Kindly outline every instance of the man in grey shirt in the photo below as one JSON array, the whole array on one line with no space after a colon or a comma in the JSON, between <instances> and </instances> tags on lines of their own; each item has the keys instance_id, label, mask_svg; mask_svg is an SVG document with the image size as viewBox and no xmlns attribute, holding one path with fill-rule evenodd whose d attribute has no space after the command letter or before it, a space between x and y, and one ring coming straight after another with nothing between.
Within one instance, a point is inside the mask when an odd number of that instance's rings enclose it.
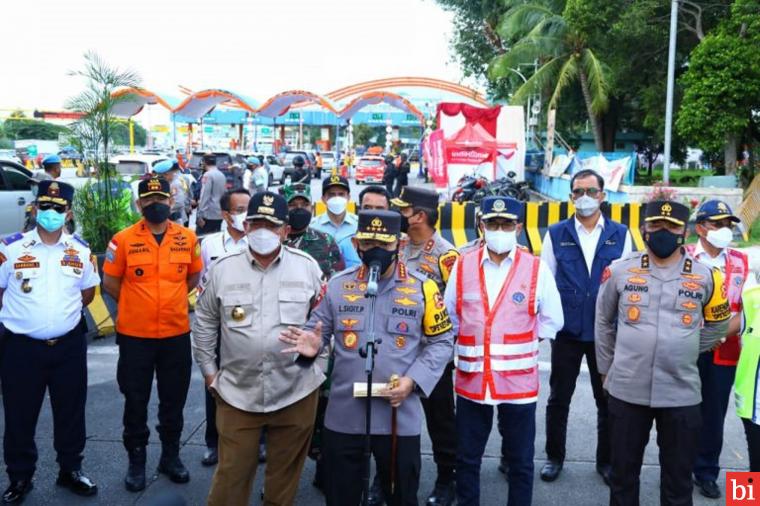
<instances>
[{"instance_id":1,"label":"man in grey shirt","mask_svg":"<svg viewBox=\"0 0 760 506\"><path fill-rule=\"evenodd\" d=\"M216 156L212 153L208 153L203 156L203 164L205 172L202 178L202 184L200 197L197 214L197 222L196 233L200 235L221 231L222 213L220 205L220 200L226 189L226 178L216 166Z\"/></svg>"},{"instance_id":2,"label":"man in grey shirt","mask_svg":"<svg viewBox=\"0 0 760 506\"><path fill-rule=\"evenodd\" d=\"M604 270L596 305L595 336L597 367L608 395L611 469L610 480L610 505L638 504L641 466L653 421L657 421L657 440L660 451L661 475L660 496L662 505L692 505L692 471L696 458L701 422L701 390L697 362L699 354L714 347L726 333L730 312L720 272L697 262L683 248L689 211L685 205L669 201L654 201L647 204L645 222L642 229L646 250L613 263Z\"/></svg>"}]
</instances>

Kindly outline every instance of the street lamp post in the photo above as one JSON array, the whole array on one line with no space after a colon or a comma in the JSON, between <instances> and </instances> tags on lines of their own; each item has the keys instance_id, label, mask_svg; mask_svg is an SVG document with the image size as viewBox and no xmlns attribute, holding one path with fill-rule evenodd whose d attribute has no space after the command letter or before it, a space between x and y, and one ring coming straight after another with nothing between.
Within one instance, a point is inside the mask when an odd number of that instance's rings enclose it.
<instances>
[{"instance_id":1,"label":"street lamp post","mask_svg":"<svg viewBox=\"0 0 760 506\"><path fill-rule=\"evenodd\" d=\"M678 11L679 7L678 0L672 0L671 5L670 34L668 58L668 65L666 107L665 130L663 165L663 180L665 184L669 183L670 162L671 158L672 126L674 83L675 59Z\"/></svg>"}]
</instances>

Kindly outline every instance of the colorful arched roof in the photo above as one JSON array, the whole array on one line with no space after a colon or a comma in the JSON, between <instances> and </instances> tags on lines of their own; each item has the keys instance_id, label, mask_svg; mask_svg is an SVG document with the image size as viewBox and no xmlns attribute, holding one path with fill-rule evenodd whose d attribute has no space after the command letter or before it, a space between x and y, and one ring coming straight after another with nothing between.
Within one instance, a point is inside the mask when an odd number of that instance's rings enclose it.
<instances>
[{"instance_id":1,"label":"colorful arched roof","mask_svg":"<svg viewBox=\"0 0 760 506\"><path fill-rule=\"evenodd\" d=\"M385 103L416 116L422 124L424 120L424 114L407 99L396 93L387 90L387 88L402 88L417 87L434 89L444 92L455 94L485 105L489 104L484 96L475 90L458 84L438 79L418 77L397 77L364 82L338 89L324 96L304 90L291 90L280 93L268 99L258 108L255 101L223 89L210 89L194 92L185 86L180 86L180 91L188 96L176 107L172 108L166 100L158 95L141 88L128 88L116 91L113 95L127 97L115 106L114 113L120 116L132 116L139 113L145 105L160 104L184 120L197 121L220 105L244 110L252 114L273 118L286 114L291 108L317 105L343 119L349 118L361 109L369 105ZM351 99L340 111L334 103Z\"/></svg>"},{"instance_id":2,"label":"colorful arched roof","mask_svg":"<svg viewBox=\"0 0 760 506\"><path fill-rule=\"evenodd\" d=\"M187 97L181 104L174 108L172 112L185 118L193 119L197 121L216 107L221 104L228 103L233 104L251 113L257 112L251 105L240 96L228 91L219 89L209 89L204 91L195 92Z\"/></svg>"},{"instance_id":3,"label":"colorful arched roof","mask_svg":"<svg viewBox=\"0 0 760 506\"><path fill-rule=\"evenodd\" d=\"M123 88L112 93L112 98L117 99L111 109L112 114L121 117L130 117L136 115L143 109L145 105L152 105L159 104L171 112L173 110L172 106L165 100L157 94L142 88Z\"/></svg>"},{"instance_id":4,"label":"colorful arched roof","mask_svg":"<svg viewBox=\"0 0 760 506\"><path fill-rule=\"evenodd\" d=\"M256 112L257 115L273 118L286 114L294 105L301 104L316 104L333 113L337 114L337 110L327 99L317 94L311 92L300 90L292 90L277 94L265 102Z\"/></svg>"},{"instance_id":5,"label":"colorful arched roof","mask_svg":"<svg viewBox=\"0 0 760 506\"><path fill-rule=\"evenodd\" d=\"M351 101L338 113L339 117L343 120L351 118L357 112L367 106L381 103L385 103L415 116L419 119L420 123L424 125L424 114L418 109L408 100L394 93L383 91L375 91L362 94Z\"/></svg>"}]
</instances>

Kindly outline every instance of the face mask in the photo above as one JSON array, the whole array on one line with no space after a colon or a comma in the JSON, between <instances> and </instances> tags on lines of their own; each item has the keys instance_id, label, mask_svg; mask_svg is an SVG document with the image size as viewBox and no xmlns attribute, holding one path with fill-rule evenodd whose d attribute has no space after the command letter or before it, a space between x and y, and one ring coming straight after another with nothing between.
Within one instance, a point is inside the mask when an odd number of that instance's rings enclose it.
<instances>
[{"instance_id":1,"label":"face mask","mask_svg":"<svg viewBox=\"0 0 760 506\"><path fill-rule=\"evenodd\" d=\"M52 233L57 231L63 227L65 223L66 215L65 213L59 213L52 209L42 211L38 211L36 219L37 224L47 231Z\"/></svg>"},{"instance_id":2,"label":"face mask","mask_svg":"<svg viewBox=\"0 0 760 506\"><path fill-rule=\"evenodd\" d=\"M245 230L246 213L244 212L239 214L231 214L232 222L232 228L243 233Z\"/></svg>"},{"instance_id":3,"label":"face mask","mask_svg":"<svg viewBox=\"0 0 760 506\"><path fill-rule=\"evenodd\" d=\"M488 249L497 254L502 254L510 251L515 247L517 240L516 230L508 232L500 230L494 231L485 230L485 240Z\"/></svg>"},{"instance_id":4,"label":"face mask","mask_svg":"<svg viewBox=\"0 0 760 506\"><path fill-rule=\"evenodd\" d=\"M684 243L684 236L672 233L666 229L662 229L655 232L651 232L645 233L644 240L647 246L656 257L664 259L669 257Z\"/></svg>"},{"instance_id":5,"label":"face mask","mask_svg":"<svg viewBox=\"0 0 760 506\"><path fill-rule=\"evenodd\" d=\"M305 229L309 226L312 216L310 211L304 208L295 208L289 211L289 217L288 222L294 232L299 232Z\"/></svg>"},{"instance_id":6,"label":"face mask","mask_svg":"<svg viewBox=\"0 0 760 506\"><path fill-rule=\"evenodd\" d=\"M142 213L147 221L153 224L160 224L167 220L170 214L170 206L166 204L158 202L155 202L143 208L142 209Z\"/></svg>"},{"instance_id":7,"label":"face mask","mask_svg":"<svg viewBox=\"0 0 760 506\"><path fill-rule=\"evenodd\" d=\"M574 201L574 205L576 210L576 213L582 217L588 217L594 214L598 210L600 206L600 201L587 195L582 196Z\"/></svg>"},{"instance_id":8,"label":"face mask","mask_svg":"<svg viewBox=\"0 0 760 506\"><path fill-rule=\"evenodd\" d=\"M260 255L268 255L277 249L280 245L280 236L270 230L264 228L260 228L247 235L249 245L254 252Z\"/></svg>"},{"instance_id":9,"label":"face mask","mask_svg":"<svg viewBox=\"0 0 760 506\"><path fill-rule=\"evenodd\" d=\"M729 246L733 238L733 233L731 229L727 227L723 227L717 230L710 230L707 232L706 239L710 244L719 249L723 249Z\"/></svg>"},{"instance_id":10,"label":"face mask","mask_svg":"<svg viewBox=\"0 0 760 506\"><path fill-rule=\"evenodd\" d=\"M336 196L331 198L327 202L327 207L330 212L335 215L339 215L345 212L348 203L348 199L344 197L340 197Z\"/></svg>"},{"instance_id":11,"label":"face mask","mask_svg":"<svg viewBox=\"0 0 760 506\"><path fill-rule=\"evenodd\" d=\"M397 258L397 251L389 251L379 247L374 247L365 251L359 250L358 254L362 261L367 267L376 262L380 264L380 274L383 274Z\"/></svg>"}]
</instances>

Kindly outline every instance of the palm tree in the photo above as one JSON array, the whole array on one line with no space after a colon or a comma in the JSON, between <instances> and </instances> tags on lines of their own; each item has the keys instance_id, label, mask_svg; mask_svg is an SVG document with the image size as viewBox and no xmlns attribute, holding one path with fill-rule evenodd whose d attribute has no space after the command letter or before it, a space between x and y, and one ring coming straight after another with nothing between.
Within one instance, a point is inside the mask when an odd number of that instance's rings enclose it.
<instances>
[{"instance_id":1,"label":"palm tree","mask_svg":"<svg viewBox=\"0 0 760 506\"><path fill-rule=\"evenodd\" d=\"M521 63L538 61L540 65L536 71L512 96L513 103L523 104L531 94L551 92L548 109L557 108L562 92L576 80L580 85L597 150L603 151L603 138L601 116L607 110L609 103L609 85L606 69L588 45L585 36L568 23L563 15L565 1L559 0L539 0L525 3L514 1L501 18L497 31L504 41L515 41L504 53L497 56L490 62L489 75L493 80L506 77Z\"/></svg>"},{"instance_id":2,"label":"palm tree","mask_svg":"<svg viewBox=\"0 0 760 506\"><path fill-rule=\"evenodd\" d=\"M123 184L111 168L108 161L116 118L113 112L115 104L124 101L133 100L132 96L127 94L114 97L113 93L121 88L137 88L140 84L140 78L134 71L123 70L110 66L94 52L89 52L84 55L85 64L83 69L69 72L70 76L78 77L85 80L85 89L67 101L66 108L82 115L71 127L77 143L85 154L85 150L91 150L97 178L97 183L88 182L85 187L78 191L75 200L75 213L82 228L83 234L95 252L105 251L105 247L114 233L119 231L126 223L134 220L130 208L131 200L123 195L122 188Z\"/></svg>"}]
</instances>

